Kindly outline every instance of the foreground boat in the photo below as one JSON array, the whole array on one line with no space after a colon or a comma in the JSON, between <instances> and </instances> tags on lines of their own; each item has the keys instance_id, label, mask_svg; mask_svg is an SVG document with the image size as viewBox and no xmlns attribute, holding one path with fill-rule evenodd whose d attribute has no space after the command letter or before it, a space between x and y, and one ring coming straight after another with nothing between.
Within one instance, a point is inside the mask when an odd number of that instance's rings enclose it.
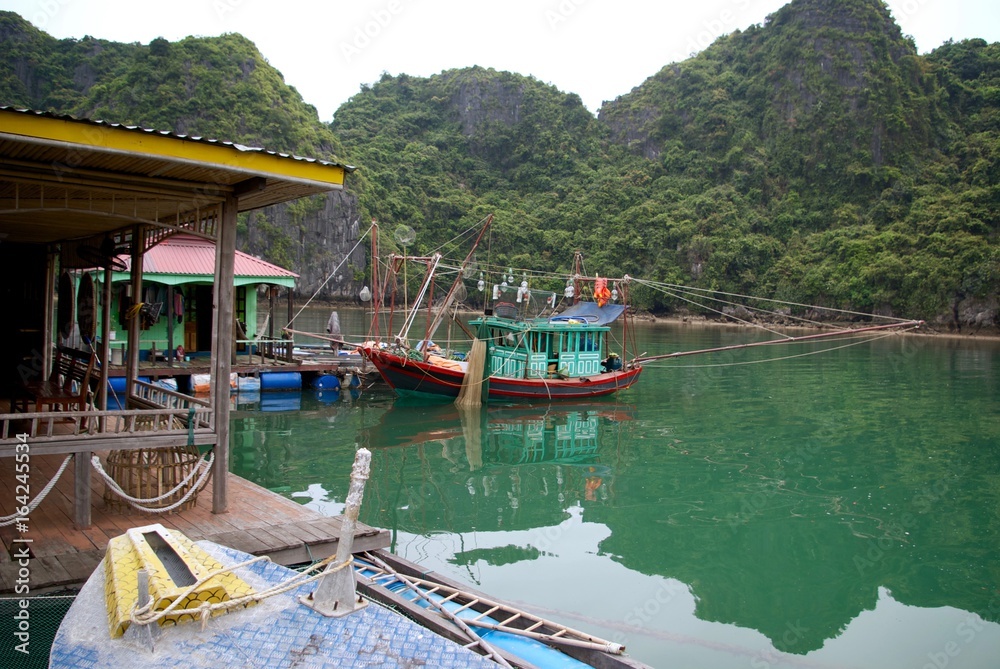
<instances>
[{"instance_id":1,"label":"foreground boat","mask_svg":"<svg viewBox=\"0 0 1000 669\"><path fill-rule=\"evenodd\" d=\"M632 668L645 666L622 657L624 648L462 590L459 584L414 577L420 567L380 552L357 559L351 555L354 531L369 470L370 451L358 449L344 513L343 530L337 554L300 573L243 552L208 541L191 542L181 533L158 524L132 529L110 541L105 559L84 585L57 631L50 655L50 667L148 668L253 666L268 667L490 667L495 666L549 669L578 669L586 667ZM373 604L357 593L357 579L363 583L362 592L395 609Z\"/></svg>"},{"instance_id":2,"label":"foreground boat","mask_svg":"<svg viewBox=\"0 0 1000 669\"><path fill-rule=\"evenodd\" d=\"M106 569L98 568L81 590L57 632L50 658L50 668L101 667L111 669L136 667L172 669L179 666L212 668L252 666L267 667L359 667L382 666L495 667L494 663L404 617L381 606L367 606L350 615L330 618L300 603L300 597L308 597L316 587L309 583L259 601L256 605L207 620L205 628L198 620L164 618L163 629L129 624L129 615L139 603L135 589L115 598L115 611L124 611L124 618L114 615L115 627L109 632L109 618L105 611ZM267 561L255 561L252 555L207 541L198 541L194 546L251 586L258 594L297 578L299 573ZM144 528L143 534L159 534L175 540L170 530ZM226 602L207 597L205 601Z\"/></svg>"}]
</instances>

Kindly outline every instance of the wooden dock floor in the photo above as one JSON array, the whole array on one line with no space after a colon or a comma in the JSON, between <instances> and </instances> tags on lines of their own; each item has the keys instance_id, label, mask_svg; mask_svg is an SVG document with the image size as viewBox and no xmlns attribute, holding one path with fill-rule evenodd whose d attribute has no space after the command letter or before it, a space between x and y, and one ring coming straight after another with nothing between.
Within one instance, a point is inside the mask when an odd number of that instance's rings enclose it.
<instances>
[{"instance_id":1,"label":"wooden dock floor","mask_svg":"<svg viewBox=\"0 0 1000 669\"><path fill-rule=\"evenodd\" d=\"M355 353L339 356L317 355L303 358L299 357L289 361L240 353L232 365L232 371L244 375L251 375L263 372L278 372L296 371L308 374L331 373L346 371L365 374L375 373L374 367L360 355ZM211 359L202 355L187 361L175 361L169 364L164 361L140 361L138 375L154 378L181 376L211 373ZM125 376L125 365L109 365L109 377Z\"/></svg>"},{"instance_id":2,"label":"wooden dock floor","mask_svg":"<svg viewBox=\"0 0 1000 669\"><path fill-rule=\"evenodd\" d=\"M0 595L14 592L20 567L14 555L26 546L30 549L29 578L30 595L80 584L88 578L103 557L109 539L122 534L128 529L156 523L181 531L193 540L207 539L254 555L268 555L278 564L291 565L324 558L336 552L341 526L340 517L327 517L233 474L229 474L228 491L229 513L214 515L211 511L211 481L200 494L196 508L164 514L126 513L106 508L103 500L104 484L91 469L92 527L78 531L73 524L73 465L71 461L56 486L30 516L24 532L18 532L14 525L0 528L3 549L0 553ZM31 455L30 497L35 497L55 474L65 456ZM0 462L0 516L14 514L17 495L14 458L2 458ZM389 546L389 533L358 523L353 546L357 552ZM13 542L19 538L31 543Z\"/></svg>"}]
</instances>

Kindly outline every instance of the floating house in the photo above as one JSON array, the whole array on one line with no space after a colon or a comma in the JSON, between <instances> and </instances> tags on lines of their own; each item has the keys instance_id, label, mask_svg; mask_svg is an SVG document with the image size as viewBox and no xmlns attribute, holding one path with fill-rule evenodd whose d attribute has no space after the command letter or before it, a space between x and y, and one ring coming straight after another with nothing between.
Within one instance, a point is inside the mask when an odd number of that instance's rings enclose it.
<instances>
[{"instance_id":1,"label":"floating house","mask_svg":"<svg viewBox=\"0 0 1000 669\"><path fill-rule=\"evenodd\" d=\"M60 472L73 462L73 523L79 531L91 527L91 453L196 448L211 454L212 513L221 514L228 510L229 383L235 337L228 336L241 307L251 323L251 284L279 285L294 278L269 268L265 277L237 277L236 231L238 214L295 199L343 189L345 177L354 167L206 138L30 110L0 107L0 278L8 316L0 324L0 454L5 467L29 444L33 466L47 456L67 457ZM142 331L142 318L128 318L125 329L111 309L115 286L128 276L124 294L137 303L149 288L170 287L170 278L200 279L180 285L184 315L163 333L184 341L187 314L191 314L195 349L210 348L211 391L207 399L164 390L139 379L139 353L151 330ZM115 341L124 341L125 411L108 411L108 379L112 324L117 320ZM192 262L188 274L171 265L156 266L158 255ZM76 326L90 347L60 347ZM64 284L72 295L72 276L80 277L76 300L60 300ZM176 244L192 237L207 242L203 247L187 241L188 251L179 252ZM80 395L69 401L64 395L77 388ZM195 266L193 259L203 253L206 258Z\"/></svg>"},{"instance_id":2,"label":"floating house","mask_svg":"<svg viewBox=\"0 0 1000 669\"><path fill-rule=\"evenodd\" d=\"M212 350L213 287L216 249L214 241L189 234L177 234L164 240L147 251L143 260L142 287L136 300L132 293L130 256L120 255L117 259L122 271L113 271L111 278L111 355L112 363L122 363L126 341L117 339L117 331L127 331L129 319L133 313L139 320L140 359L206 353ZM244 352L259 334L273 334L274 299L280 290L292 291L298 274L245 253L235 250L234 265L233 328L236 351ZM267 314L263 333L258 333L258 313ZM91 271L92 278L96 283L102 280L103 271Z\"/></svg>"}]
</instances>

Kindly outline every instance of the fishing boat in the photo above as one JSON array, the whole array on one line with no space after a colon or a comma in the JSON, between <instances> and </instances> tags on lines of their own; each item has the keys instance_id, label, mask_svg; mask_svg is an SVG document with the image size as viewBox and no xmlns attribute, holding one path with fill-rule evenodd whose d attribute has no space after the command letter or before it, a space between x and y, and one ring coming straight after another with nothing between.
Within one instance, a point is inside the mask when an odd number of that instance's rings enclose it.
<instances>
[{"instance_id":1,"label":"fishing boat","mask_svg":"<svg viewBox=\"0 0 1000 669\"><path fill-rule=\"evenodd\" d=\"M629 387L638 380L642 367L637 364L623 364L619 354L606 351L610 323L624 312L623 305L607 305L600 307L593 303L579 303L571 309L552 317L528 319L519 318L514 309L497 309L470 323L477 331L476 338L485 343L485 377L468 380L470 360L457 360L412 349L401 343L387 346L377 342L369 342L361 347L362 354L371 361L387 384L401 395L417 394L456 398L464 384L483 384L489 400L560 400L593 398L611 394Z\"/></svg>"},{"instance_id":2,"label":"fishing boat","mask_svg":"<svg viewBox=\"0 0 1000 669\"><path fill-rule=\"evenodd\" d=\"M446 398L465 404L485 402L585 400L610 395L636 384L645 364L686 356L781 344L809 344L821 340L885 336L923 326L923 321L861 313L654 282L633 277L609 278L584 271L582 254L577 250L570 276L532 275L532 286L526 269L517 285L513 269L480 271L476 287L482 295L482 314L463 325L454 306L469 294L464 284L476 275L472 257L492 218L487 218L467 257L459 264L444 261L441 254L426 256L391 256L382 282L374 262L373 283L376 287L373 326L386 303L390 304L389 333L396 303L395 294L387 295L398 284L400 268L410 261L425 265L425 277L413 305L404 305L403 326L392 336L380 338L378 328L357 350L374 365L384 381L400 395ZM658 292L734 323L762 329L772 335L771 339L715 348L647 355L636 350L629 297L633 286ZM446 350L434 344L433 338L452 308L451 321L458 324L472 342L467 351L453 350L450 332ZM781 321L826 331L795 336L766 324ZM449 273L456 277L446 295L435 298L434 289L437 275ZM411 336L416 314L426 307L427 315L423 334ZM377 228L374 224L372 257L377 258ZM822 315L818 318L792 316L793 312ZM557 292L552 281L565 281L565 288ZM744 306L735 299L764 306Z\"/></svg>"},{"instance_id":3,"label":"fishing boat","mask_svg":"<svg viewBox=\"0 0 1000 669\"><path fill-rule=\"evenodd\" d=\"M466 293L463 282L479 239L457 271L458 277L440 304L433 304L431 288L442 265L441 254L425 257L390 257L390 272L396 276L402 263L411 259L426 264L426 273L416 302L406 312L402 328L392 339L371 338L358 348L362 355L374 365L384 381L400 395L451 398L476 395L481 401L514 400L582 400L609 395L630 387L640 378L641 364L629 360L626 349L629 333L628 280L586 275L582 272L582 254L576 253L575 268L560 296L550 288L531 289L525 272L520 285L516 285L512 269L493 284L481 316L461 326L473 341L469 351L450 355L434 344L432 338L459 294ZM427 328L415 344L409 336L416 312L425 306L428 310ZM614 351L612 344L612 323L622 320L621 351ZM486 294L486 279L481 273L477 288ZM490 224L488 218L479 237Z\"/></svg>"}]
</instances>

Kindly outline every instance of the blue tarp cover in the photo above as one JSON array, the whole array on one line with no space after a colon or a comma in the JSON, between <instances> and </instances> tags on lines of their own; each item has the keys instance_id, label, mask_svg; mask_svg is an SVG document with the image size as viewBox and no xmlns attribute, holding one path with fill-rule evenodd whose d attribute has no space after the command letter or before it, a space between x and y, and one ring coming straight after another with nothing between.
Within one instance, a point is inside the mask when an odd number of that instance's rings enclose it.
<instances>
[{"instance_id":1,"label":"blue tarp cover","mask_svg":"<svg viewBox=\"0 0 1000 669\"><path fill-rule=\"evenodd\" d=\"M579 302L556 316L550 317L550 321L555 322L566 321L570 319L578 319L593 325L607 325L616 320L626 310L624 305L608 303L601 307L593 302Z\"/></svg>"}]
</instances>

